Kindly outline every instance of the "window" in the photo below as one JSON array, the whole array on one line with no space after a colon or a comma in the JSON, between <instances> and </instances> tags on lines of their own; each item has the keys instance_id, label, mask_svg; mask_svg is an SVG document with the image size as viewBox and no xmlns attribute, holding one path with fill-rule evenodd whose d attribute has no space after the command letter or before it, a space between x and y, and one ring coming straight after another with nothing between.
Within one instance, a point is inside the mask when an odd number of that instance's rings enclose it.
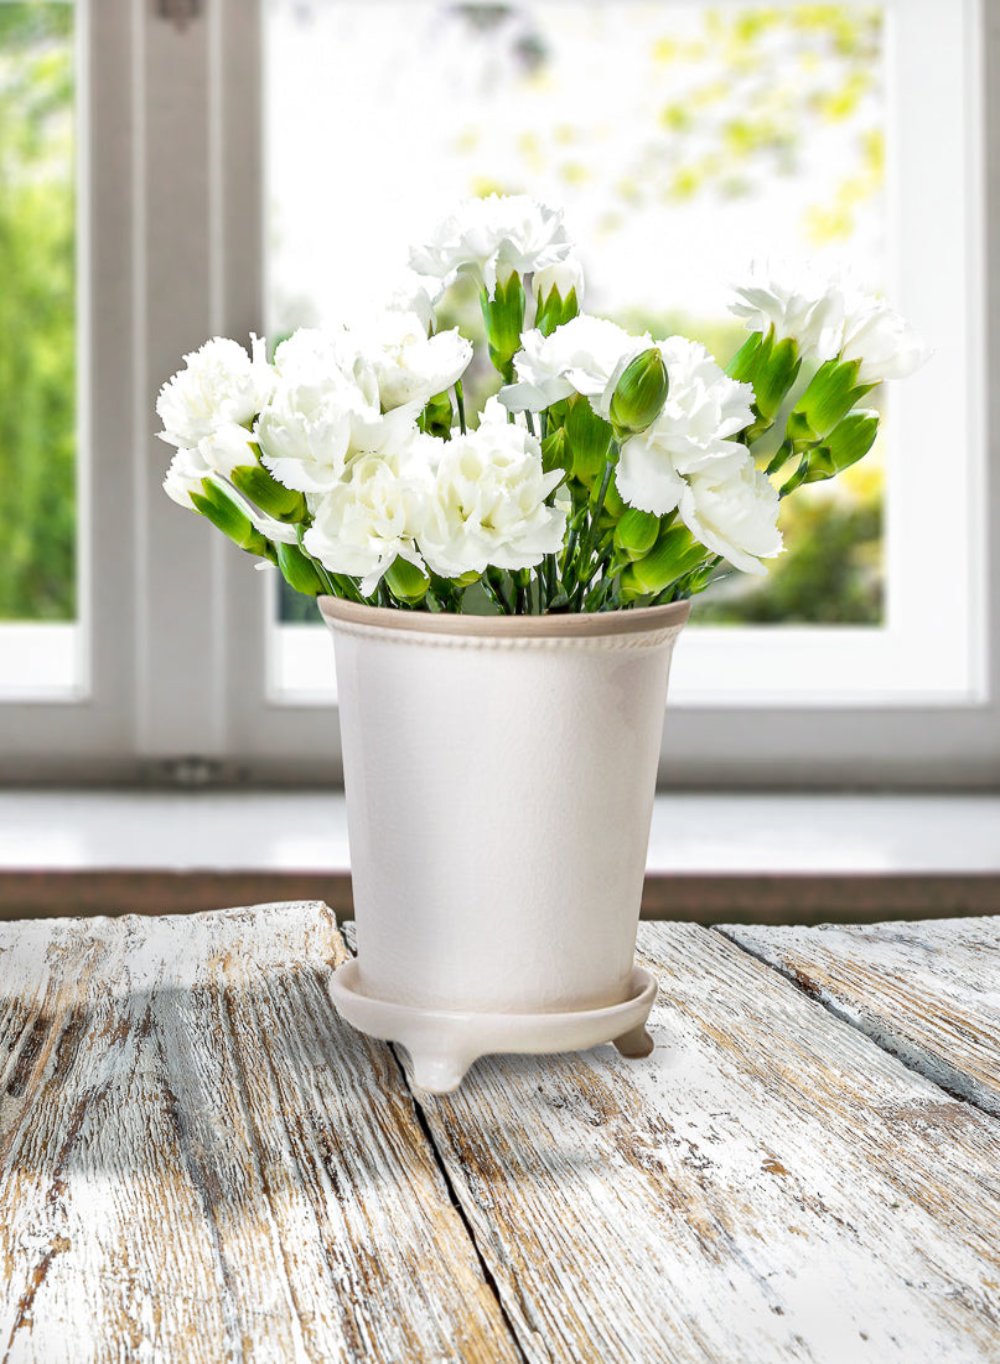
<instances>
[{"instance_id":1,"label":"window","mask_svg":"<svg viewBox=\"0 0 1000 1364\"><path fill-rule=\"evenodd\" d=\"M931 471L940 460L937 431L955 421L952 401L927 423L928 393L968 391L968 410L978 401L966 260L957 255L944 290L928 289L928 257L935 241L967 239L976 212L965 165L954 163L969 112L961 14L946 5L840 4L708 4L700 0L533 0L490 6L430 0L269 1L266 10L268 327L275 335L359 308L412 240L455 198L493 190L530 193L566 205L571 228L590 245L587 308L665 336L674 328L703 340L724 362L740 343L740 328L727 312L728 285L760 256L812 257L824 270L847 269L868 287L888 290L936 341L937 353L921 383L889 390L886 434L866 461L835 483L810 487L784 509L788 551L763 584L735 573L699 602L674 670L673 699L700 706L784 703L811 706L975 700L982 696L981 622L948 592L922 549L938 532ZM327 643L285 593L271 643L273 694L298 699L332 694ZM976 553L974 457L956 475L968 532L952 577L971 582ZM922 616L947 610L949 646L926 658ZM457 299L453 319L472 335L479 328L476 299ZM926 99L926 69L934 69L938 99ZM961 431L954 440L970 452L975 433Z\"/></svg>"},{"instance_id":2,"label":"window","mask_svg":"<svg viewBox=\"0 0 1000 1364\"><path fill-rule=\"evenodd\" d=\"M214 770L290 778L330 776L337 766L332 651L322 628L300 622L302 603L277 603L277 584L159 492L166 452L153 437L155 392L183 353L212 333L282 332L367 302L377 273L455 196L492 188L523 189L564 202L581 239L593 243L588 306L614 317L691 331L725 357L733 344L723 288L755 254L808 254L883 288L933 343L936 356L921 378L890 392L883 448L849 479L799 500L785 558L763 586L736 577L702 600L675 660L664 776L681 782L976 782L996 774L998 721L987 617L989 484L985 460L983 170L992 114L983 106L982 62L998 63L974 0L855 0L835 5L745 0L512 0L502 5L431 0L261 0L258 25L242 0L166 6L0 3L0 98L11 108L13 33L28 33L33 60L58 51L67 78L46 125L43 181L63 195L62 271L44 272L65 358L45 419L60 429L60 475L40 482L59 515L42 533L0 493L0 530L37 555L62 554L57 593L44 596L44 575L0 559L0 765L3 775L133 775L147 765L195 754ZM30 483L41 463L2 384L13 360L0 358L0 468L16 444L18 476ZM0 216L11 204L7 117L0 132ZM39 385L52 375L22 347L16 357ZM457 321L476 326L459 298Z\"/></svg>"},{"instance_id":3,"label":"window","mask_svg":"<svg viewBox=\"0 0 1000 1364\"><path fill-rule=\"evenodd\" d=\"M8 3L0 6L0 277L4 281L0 301L0 473L0 544L4 545L0 589L0 695L77 693L83 685L85 665L79 620L77 462L81 455L76 419L77 359L76 71L74 6L66 3Z\"/></svg>"}]
</instances>

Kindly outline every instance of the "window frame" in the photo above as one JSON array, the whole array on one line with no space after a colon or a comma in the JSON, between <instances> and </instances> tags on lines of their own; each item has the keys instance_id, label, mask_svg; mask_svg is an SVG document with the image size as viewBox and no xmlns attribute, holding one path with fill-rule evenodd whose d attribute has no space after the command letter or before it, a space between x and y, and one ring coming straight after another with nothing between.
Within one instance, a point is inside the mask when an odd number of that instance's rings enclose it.
<instances>
[{"instance_id":1,"label":"window frame","mask_svg":"<svg viewBox=\"0 0 1000 1364\"><path fill-rule=\"evenodd\" d=\"M342 778L335 708L276 700L268 695L268 637L272 586L238 552L192 517L181 516L160 491L158 472L168 453L154 435L154 395L181 355L213 333L241 336L264 329L263 9L240 0L206 0L180 25L143 0L77 5L82 62L78 122L80 193L80 448L101 456L80 459L81 607L89 629L91 688L86 699L0 703L0 780L131 780L195 773L224 780L327 782ZM970 704L771 704L668 707L660 780L670 786L926 787L992 786L1000 776L1000 534L999 458L1000 274L989 268L1000 225L1000 77L1000 16L977 0L961 0L977 42L969 59L972 84L970 182L983 184L969 256L983 283L982 346L970 342L971 354L982 355L981 408L971 418L981 429L984 644L981 698ZM935 650L935 620L927 620L926 650Z\"/></svg>"}]
</instances>

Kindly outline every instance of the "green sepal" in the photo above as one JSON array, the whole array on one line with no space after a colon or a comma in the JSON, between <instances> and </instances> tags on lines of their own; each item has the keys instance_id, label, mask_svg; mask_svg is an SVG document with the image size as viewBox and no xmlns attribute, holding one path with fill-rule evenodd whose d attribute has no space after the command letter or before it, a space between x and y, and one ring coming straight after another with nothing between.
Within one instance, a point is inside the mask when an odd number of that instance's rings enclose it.
<instances>
[{"instance_id":1,"label":"green sepal","mask_svg":"<svg viewBox=\"0 0 1000 1364\"><path fill-rule=\"evenodd\" d=\"M296 523L304 519L307 513L305 497L301 492L288 489L276 480L264 466L256 464L236 467L230 477L234 486L265 514L287 523Z\"/></svg>"},{"instance_id":2,"label":"green sepal","mask_svg":"<svg viewBox=\"0 0 1000 1364\"><path fill-rule=\"evenodd\" d=\"M553 287L545 297L539 300L533 325L545 336L550 335L555 329L576 317L580 311L575 286L564 299L557 288Z\"/></svg>"},{"instance_id":3,"label":"green sepal","mask_svg":"<svg viewBox=\"0 0 1000 1364\"><path fill-rule=\"evenodd\" d=\"M655 514L628 507L618 520L615 527L614 538L615 546L629 559L634 561L649 553L655 545L660 531L660 520Z\"/></svg>"},{"instance_id":4,"label":"green sepal","mask_svg":"<svg viewBox=\"0 0 1000 1364\"><path fill-rule=\"evenodd\" d=\"M804 482L816 482L832 478L864 457L872 447L877 435L879 423L879 414L867 411L858 411L850 413L836 426L822 445L810 451L808 457L808 467Z\"/></svg>"},{"instance_id":5,"label":"green sepal","mask_svg":"<svg viewBox=\"0 0 1000 1364\"><path fill-rule=\"evenodd\" d=\"M211 478L204 478L202 482L203 493L190 492L190 498L195 508L239 547L250 553L269 558L273 557L269 540L256 530L246 513Z\"/></svg>"},{"instance_id":6,"label":"green sepal","mask_svg":"<svg viewBox=\"0 0 1000 1364\"><path fill-rule=\"evenodd\" d=\"M307 596L316 596L324 593L327 589L310 557L296 545L277 542L275 546L278 567L286 581L296 591Z\"/></svg>"},{"instance_id":7,"label":"green sepal","mask_svg":"<svg viewBox=\"0 0 1000 1364\"><path fill-rule=\"evenodd\" d=\"M430 578L418 567L402 557L397 557L385 575L386 582L394 597L401 602L408 604L415 604L423 600L430 586Z\"/></svg>"},{"instance_id":8,"label":"green sepal","mask_svg":"<svg viewBox=\"0 0 1000 1364\"><path fill-rule=\"evenodd\" d=\"M418 418L418 428L429 435L446 438L450 437L453 418L453 409L450 396L446 391L430 398Z\"/></svg>"},{"instance_id":9,"label":"green sepal","mask_svg":"<svg viewBox=\"0 0 1000 1364\"><path fill-rule=\"evenodd\" d=\"M613 435L611 426L594 412L587 397L577 396L569 401L565 424L565 429L572 457L572 473L581 482L589 484L602 475L612 445Z\"/></svg>"},{"instance_id":10,"label":"green sepal","mask_svg":"<svg viewBox=\"0 0 1000 1364\"><path fill-rule=\"evenodd\" d=\"M753 332L730 362L727 373L737 381L750 383L754 391L753 408L756 420L746 433L746 442L750 444L772 426L800 371L801 361L796 342L789 337L776 342L773 329L765 335Z\"/></svg>"},{"instance_id":11,"label":"green sepal","mask_svg":"<svg viewBox=\"0 0 1000 1364\"><path fill-rule=\"evenodd\" d=\"M485 289L481 292L481 305L491 361L507 383L513 380L513 357L520 349L525 313L525 295L521 279L517 272L513 272L505 283L497 282L495 291L491 299Z\"/></svg>"},{"instance_id":12,"label":"green sepal","mask_svg":"<svg viewBox=\"0 0 1000 1364\"><path fill-rule=\"evenodd\" d=\"M874 385L857 383L861 360L842 361L835 359L826 362L819 368L789 416L787 433L794 441L813 443L824 440L860 399L870 392Z\"/></svg>"},{"instance_id":13,"label":"green sepal","mask_svg":"<svg viewBox=\"0 0 1000 1364\"><path fill-rule=\"evenodd\" d=\"M731 360L726 368L726 373L732 378L740 382L749 382L752 374L757 355L763 343L763 333L755 332L750 334Z\"/></svg>"},{"instance_id":14,"label":"green sepal","mask_svg":"<svg viewBox=\"0 0 1000 1364\"><path fill-rule=\"evenodd\" d=\"M663 356L657 347L650 347L632 360L626 367L618 381L610 405L610 420L616 439L621 441L648 429L660 414L668 396L669 380Z\"/></svg>"}]
</instances>

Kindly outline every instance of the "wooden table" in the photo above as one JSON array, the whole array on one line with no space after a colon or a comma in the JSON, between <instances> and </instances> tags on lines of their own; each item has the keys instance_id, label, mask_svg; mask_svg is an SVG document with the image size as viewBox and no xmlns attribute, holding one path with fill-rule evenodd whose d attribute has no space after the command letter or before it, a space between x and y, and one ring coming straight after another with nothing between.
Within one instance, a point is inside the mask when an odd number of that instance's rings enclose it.
<instances>
[{"instance_id":1,"label":"wooden table","mask_svg":"<svg viewBox=\"0 0 1000 1364\"><path fill-rule=\"evenodd\" d=\"M296 903L181 917L34 921L0 926L0 1360L326 1360L833 1361L1000 1361L1000 918L820 929L643 924L639 960L660 978L652 1058L627 1062L608 1046L580 1056L481 1061L456 1095L433 1099L412 1091L396 1054L341 1024L325 993L328 974L349 949L324 905Z\"/></svg>"}]
</instances>

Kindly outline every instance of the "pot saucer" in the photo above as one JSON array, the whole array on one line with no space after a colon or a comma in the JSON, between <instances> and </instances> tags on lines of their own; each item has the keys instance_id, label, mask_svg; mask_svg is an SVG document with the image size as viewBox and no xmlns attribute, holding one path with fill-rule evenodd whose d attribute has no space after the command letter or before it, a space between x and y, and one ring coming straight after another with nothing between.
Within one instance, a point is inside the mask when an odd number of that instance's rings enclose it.
<instances>
[{"instance_id":1,"label":"pot saucer","mask_svg":"<svg viewBox=\"0 0 1000 1364\"><path fill-rule=\"evenodd\" d=\"M628 998L612 1006L559 1013L546 1012L515 1014L425 1009L374 998L360 991L358 962L353 958L339 967L329 980L329 993L341 1016L357 1030L376 1038L401 1044L410 1056L413 1084L427 1092L442 1094L456 1090L470 1066L481 1056L500 1053L537 1054L585 1050L611 1040L623 1056L647 1056L654 1044L644 1028L658 988L651 973L633 966L628 985Z\"/></svg>"}]
</instances>

